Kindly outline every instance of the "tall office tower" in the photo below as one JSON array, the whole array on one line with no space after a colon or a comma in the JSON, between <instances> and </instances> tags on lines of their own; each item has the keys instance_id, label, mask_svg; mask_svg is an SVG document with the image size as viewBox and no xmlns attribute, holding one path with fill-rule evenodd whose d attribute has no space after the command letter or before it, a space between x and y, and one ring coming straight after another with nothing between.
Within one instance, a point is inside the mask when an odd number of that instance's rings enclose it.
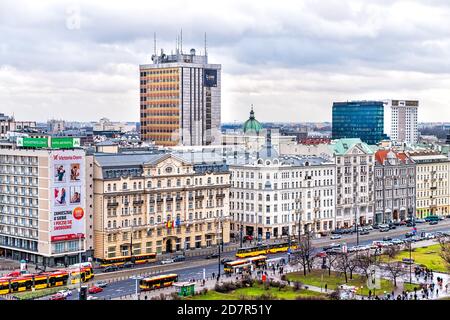
<instances>
[{"instance_id":1,"label":"tall office tower","mask_svg":"<svg viewBox=\"0 0 450 320\"><path fill-rule=\"evenodd\" d=\"M152 141L156 144L166 146L187 145L185 146L220 144L221 102L221 64L208 64L208 55L196 55L195 49L191 49L188 55L177 49L175 54L167 55L161 49L161 54L152 56L153 64L140 65L140 106L141 140L146 141Z\"/></svg>"},{"instance_id":2,"label":"tall office tower","mask_svg":"<svg viewBox=\"0 0 450 320\"><path fill-rule=\"evenodd\" d=\"M368 144L375 144L388 137L384 133L384 106L382 101L353 101L349 102L333 102L332 119L332 139L351 138L359 138L364 142Z\"/></svg>"},{"instance_id":3,"label":"tall office tower","mask_svg":"<svg viewBox=\"0 0 450 320\"><path fill-rule=\"evenodd\" d=\"M416 144L418 140L418 136L417 117L419 102L418 101L398 100L390 100L387 104L391 109L391 128L390 137L393 142L402 143Z\"/></svg>"}]
</instances>

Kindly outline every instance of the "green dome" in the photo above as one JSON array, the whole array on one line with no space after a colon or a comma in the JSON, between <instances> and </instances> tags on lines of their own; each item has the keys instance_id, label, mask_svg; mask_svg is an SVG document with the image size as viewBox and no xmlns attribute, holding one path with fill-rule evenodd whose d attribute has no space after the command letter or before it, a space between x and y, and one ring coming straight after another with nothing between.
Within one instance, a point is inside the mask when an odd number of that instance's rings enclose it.
<instances>
[{"instance_id":1,"label":"green dome","mask_svg":"<svg viewBox=\"0 0 450 320\"><path fill-rule=\"evenodd\" d=\"M263 128L259 121L256 120L254 114L253 107L250 112L250 116L248 120L244 123L243 128L244 133L248 133L252 132L259 133Z\"/></svg>"}]
</instances>

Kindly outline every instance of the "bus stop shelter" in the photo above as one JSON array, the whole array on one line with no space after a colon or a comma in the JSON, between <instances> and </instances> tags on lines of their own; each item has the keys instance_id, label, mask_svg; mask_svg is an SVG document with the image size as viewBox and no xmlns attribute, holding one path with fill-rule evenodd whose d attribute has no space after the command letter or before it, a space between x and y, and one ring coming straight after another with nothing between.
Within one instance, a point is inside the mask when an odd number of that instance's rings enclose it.
<instances>
[{"instance_id":1,"label":"bus stop shelter","mask_svg":"<svg viewBox=\"0 0 450 320\"><path fill-rule=\"evenodd\" d=\"M178 293L178 296L183 296L183 297L187 296L191 296L195 294L195 283L189 282L177 282L172 285L176 288L176 292Z\"/></svg>"}]
</instances>

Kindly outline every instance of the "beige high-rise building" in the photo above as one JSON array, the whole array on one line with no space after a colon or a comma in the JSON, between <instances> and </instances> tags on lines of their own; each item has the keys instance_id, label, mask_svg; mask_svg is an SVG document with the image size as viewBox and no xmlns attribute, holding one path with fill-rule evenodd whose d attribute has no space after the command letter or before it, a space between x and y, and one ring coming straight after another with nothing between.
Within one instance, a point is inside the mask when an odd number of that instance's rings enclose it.
<instances>
[{"instance_id":1,"label":"beige high-rise building","mask_svg":"<svg viewBox=\"0 0 450 320\"><path fill-rule=\"evenodd\" d=\"M152 56L153 64L146 64L140 65L140 109L141 141L153 141L156 145L171 146L184 145L184 146L220 144L221 104L221 64L209 64L207 55L197 55L194 49L191 49L189 54L185 54L181 51L177 50L176 54L171 55L161 54Z\"/></svg>"},{"instance_id":2,"label":"beige high-rise building","mask_svg":"<svg viewBox=\"0 0 450 320\"><path fill-rule=\"evenodd\" d=\"M194 153L172 153L156 154L148 152L134 152L136 153L102 154L95 154L94 167L94 201L96 214L94 223L95 257L99 260L131 255L131 246L133 255L153 253L158 254L213 246L217 244L223 236L223 243L229 243L229 199L230 179L228 166L219 159L214 162L206 161Z\"/></svg>"}]
</instances>

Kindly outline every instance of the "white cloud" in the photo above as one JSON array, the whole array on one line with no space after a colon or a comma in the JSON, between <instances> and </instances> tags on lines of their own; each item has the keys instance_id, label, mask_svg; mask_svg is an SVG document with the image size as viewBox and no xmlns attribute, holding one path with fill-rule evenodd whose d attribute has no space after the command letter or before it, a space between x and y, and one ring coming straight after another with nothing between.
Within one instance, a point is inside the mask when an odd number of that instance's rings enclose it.
<instances>
[{"instance_id":1,"label":"white cloud","mask_svg":"<svg viewBox=\"0 0 450 320\"><path fill-rule=\"evenodd\" d=\"M125 120L138 120L139 112L138 64L149 63L153 50L153 32L157 33L158 47L164 47L167 52L175 48L175 37L183 27L184 50L194 47L203 51L203 33L207 31L209 59L213 63L221 63L223 68L222 121L244 120L248 115L249 104L253 103L259 119L263 121L312 121L331 120L331 102L339 100L401 98L419 99L421 103L419 115L422 121L440 121L450 115L447 107L450 100L449 80L450 68L450 5L445 0L423 1L357 0L249 1L172 1L155 5L153 1L38 1L5 1L0 2L0 32L2 39L0 46L0 98L3 113L15 113L16 118L44 120L55 117L77 120L94 120L102 116ZM79 28L67 28L68 19L77 18L72 8L79 8Z\"/></svg>"}]
</instances>

